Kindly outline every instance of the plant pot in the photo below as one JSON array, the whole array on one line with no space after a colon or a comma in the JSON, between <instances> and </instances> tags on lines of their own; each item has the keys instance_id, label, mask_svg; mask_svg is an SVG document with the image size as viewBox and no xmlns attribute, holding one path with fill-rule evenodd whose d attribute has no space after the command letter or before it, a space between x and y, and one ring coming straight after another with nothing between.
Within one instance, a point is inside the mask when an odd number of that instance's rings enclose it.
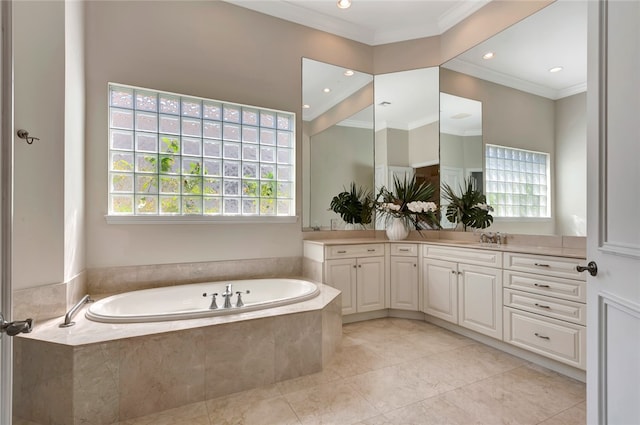
<instances>
[{"instance_id":1,"label":"plant pot","mask_svg":"<svg viewBox=\"0 0 640 425\"><path fill-rule=\"evenodd\" d=\"M405 220L398 218L394 218L387 223L386 232L388 240L402 240L406 238L409 234L409 229L407 228Z\"/></svg>"}]
</instances>

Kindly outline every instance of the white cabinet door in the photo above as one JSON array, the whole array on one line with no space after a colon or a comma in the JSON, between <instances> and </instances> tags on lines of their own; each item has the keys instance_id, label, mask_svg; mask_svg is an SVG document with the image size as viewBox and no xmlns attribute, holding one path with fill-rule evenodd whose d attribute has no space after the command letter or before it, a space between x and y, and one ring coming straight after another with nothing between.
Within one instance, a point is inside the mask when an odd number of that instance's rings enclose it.
<instances>
[{"instance_id":1,"label":"white cabinet door","mask_svg":"<svg viewBox=\"0 0 640 425\"><path fill-rule=\"evenodd\" d=\"M424 312L431 315L453 323L458 323L458 306L457 263L445 261L428 259L424 259L423 262L423 299Z\"/></svg>"},{"instance_id":2,"label":"white cabinet door","mask_svg":"<svg viewBox=\"0 0 640 425\"><path fill-rule=\"evenodd\" d=\"M385 288L384 257L370 257L368 258L361 258L357 259L357 297L357 312L364 312L385 309Z\"/></svg>"},{"instance_id":3,"label":"white cabinet door","mask_svg":"<svg viewBox=\"0 0 640 425\"><path fill-rule=\"evenodd\" d=\"M502 339L502 302L503 298L502 281L502 274L501 270L484 267L462 264L458 264L458 291L459 325L494 338Z\"/></svg>"},{"instance_id":4,"label":"white cabinet door","mask_svg":"<svg viewBox=\"0 0 640 425\"><path fill-rule=\"evenodd\" d=\"M398 257L390 256L391 288L391 308L418 311L418 275L417 258L413 257Z\"/></svg>"},{"instance_id":5,"label":"white cabinet door","mask_svg":"<svg viewBox=\"0 0 640 425\"><path fill-rule=\"evenodd\" d=\"M356 279L357 271L355 259L336 259L326 261L325 280L327 284L341 291L342 293L342 314L348 314L356 313Z\"/></svg>"}]
</instances>

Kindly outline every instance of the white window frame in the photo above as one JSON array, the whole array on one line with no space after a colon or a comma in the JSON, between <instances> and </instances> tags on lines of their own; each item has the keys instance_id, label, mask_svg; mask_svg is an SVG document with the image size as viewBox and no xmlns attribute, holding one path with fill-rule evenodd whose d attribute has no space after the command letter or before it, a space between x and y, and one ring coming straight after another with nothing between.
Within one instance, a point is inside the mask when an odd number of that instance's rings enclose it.
<instances>
[{"instance_id":1,"label":"white window frame","mask_svg":"<svg viewBox=\"0 0 640 425\"><path fill-rule=\"evenodd\" d=\"M503 221L546 221L551 219L551 204L550 153L490 144L485 145L485 194L488 202L494 209L493 215L496 220ZM491 148L504 150L505 155L509 154L512 158L506 158L502 164L497 163L502 159L494 158L490 153ZM536 207L539 215L521 213L529 207ZM542 197L546 198L546 205L541 205ZM496 200L502 193L503 203ZM530 197L524 202L522 196ZM519 155L518 159L514 159L514 155ZM539 169L544 164L544 171ZM534 202L528 206L527 202ZM519 159L523 157L532 159Z\"/></svg>"},{"instance_id":2,"label":"white window frame","mask_svg":"<svg viewBox=\"0 0 640 425\"><path fill-rule=\"evenodd\" d=\"M212 223L252 223L256 222L283 223L296 222L296 113L191 96L115 83L108 83L108 207L107 222L119 224ZM237 212L232 210L234 205L238 206Z\"/></svg>"}]
</instances>

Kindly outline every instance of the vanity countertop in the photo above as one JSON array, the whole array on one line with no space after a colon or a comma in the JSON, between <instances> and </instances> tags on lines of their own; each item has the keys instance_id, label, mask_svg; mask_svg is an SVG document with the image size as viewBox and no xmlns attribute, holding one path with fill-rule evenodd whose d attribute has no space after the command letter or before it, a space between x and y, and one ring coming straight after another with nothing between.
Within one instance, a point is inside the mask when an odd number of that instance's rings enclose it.
<instances>
[{"instance_id":1,"label":"vanity countertop","mask_svg":"<svg viewBox=\"0 0 640 425\"><path fill-rule=\"evenodd\" d=\"M586 259L586 250L581 248L554 246L544 246L517 244L510 244L508 243L499 245L495 244L481 243L477 241L467 240L427 239L409 239L397 241L393 241L383 238L343 238L339 239L331 239L305 240L305 243L310 243L328 246L337 245L347 245L371 243L411 243L428 244L448 246L459 248L466 248L481 249L505 252L533 254L582 259Z\"/></svg>"}]
</instances>

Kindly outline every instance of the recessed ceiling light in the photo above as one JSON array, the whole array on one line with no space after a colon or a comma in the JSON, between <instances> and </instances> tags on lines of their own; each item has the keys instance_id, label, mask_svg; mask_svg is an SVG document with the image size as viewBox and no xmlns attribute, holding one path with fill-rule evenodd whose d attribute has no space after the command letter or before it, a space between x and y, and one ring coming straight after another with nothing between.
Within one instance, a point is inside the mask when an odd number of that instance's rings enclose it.
<instances>
[{"instance_id":1,"label":"recessed ceiling light","mask_svg":"<svg viewBox=\"0 0 640 425\"><path fill-rule=\"evenodd\" d=\"M308 109L311 107L309 106L311 105L306 104L302 105L302 108L304 109Z\"/></svg>"},{"instance_id":2,"label":"recessed ceiling light","mask_svg":"<svg viewBox=\"0 0 640 425\"><path fill-rule=\"evenodd\" d=\"M327 93L331 92L331 89L327 87L328 88L324 88L323 91L325 93Z\"/></svg>"},{"instance_id":3,"label":"recessed ceiling light","mask_svg":"<svg viewBox=\"0 0 640 425\"><path fill-rule=\"evenodd\" d=\"M483 55L483 59L488 60L494 58L495 55L494 52L488 52Z\"/></svg>"},{"instance_id":4,"label":"recessed ceiling light","mask_svg":"<svg viewBox=\"0 0 640 425\"><path fill-rule=\"evenodd\" d=\"M550 69L549 68L549 72L554 73L559 72L563 70L563 67L559 66L558 67L554 67Z\"/></svg>"},{"instance_id":5,"label":"recessed ceiling light","mask_svg":"<svg viewBox=\"0 0 640 425\"><path fill-rule=\"evenodd\" d=\"M345 76L349 77L354 75L354 71L352 70L345 70L344 72L344 76Z\"/></svg>"},{"instance_id":6,"label":"recessed ceiling light","mask_svg":"<svg viewBox=\"0 0 640 425\"><path fill-rule=\"evenodd\" d=\"M341 9L348 9L351 5L351 0L338 0L337 3L337 7Z\"/></svg>"}]
</instances>

